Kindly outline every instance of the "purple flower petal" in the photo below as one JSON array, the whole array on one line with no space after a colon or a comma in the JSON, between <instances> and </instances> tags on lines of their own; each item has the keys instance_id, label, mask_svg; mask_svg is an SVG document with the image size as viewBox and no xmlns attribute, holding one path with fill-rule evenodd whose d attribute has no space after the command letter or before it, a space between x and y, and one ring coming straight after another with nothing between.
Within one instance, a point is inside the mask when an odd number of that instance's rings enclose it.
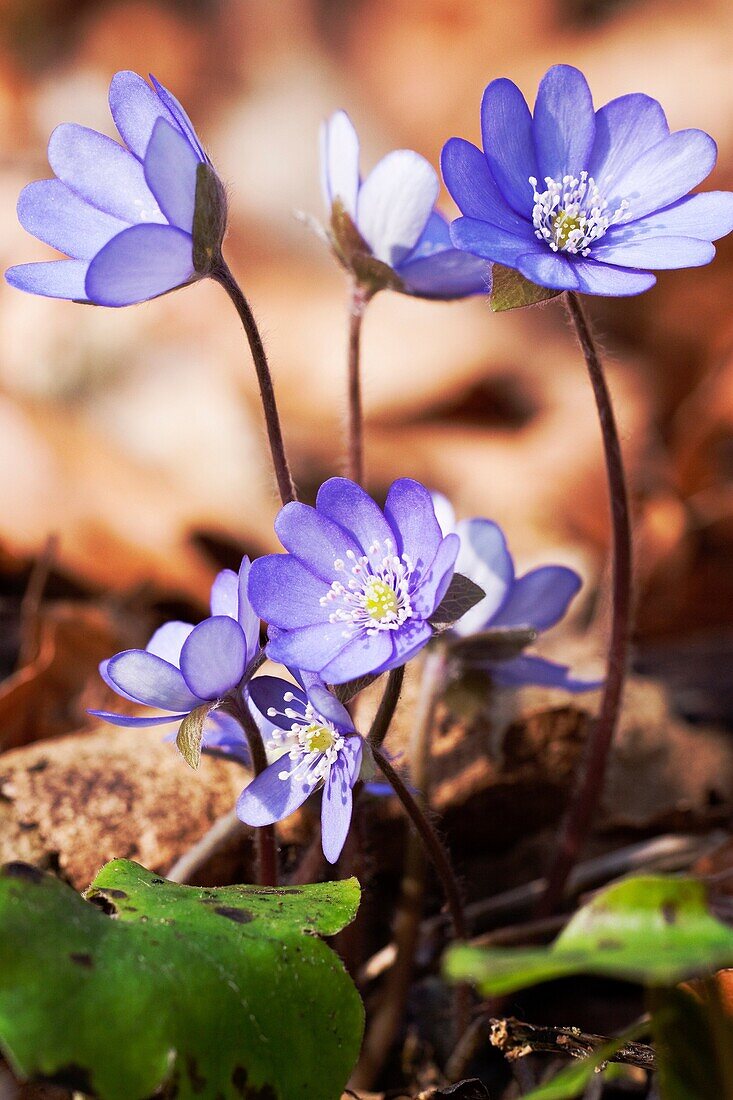
<instances>
[{"instance_id":1,"label":"purple flower petal","mask_svg":"<svg viewBox=\"0 0 733 1100\"><path fill-rule=\"evenodd\" d=\"M596 112L595 140L593 149L586 167L590 176L605 187L608 180L612 187L613 182L628 171L641 155L668 136L669 129L663 109L657 101L642 93L632 93L614 99Z\"/></svg>"},{"instance_id":2,"label":"purple flower petal","mask_svg":"<svg viewBox=\"0 0 733 1100\"><path fill-rule=\"evenodd\" d=\"M630 203L625 222L634 221L654 211L668 206L682 197L709 175L715 163L717 150L714 140L703 131L691 129L671 134L639 156L615 181L612 191L606 193L610 209L615 209L624 198Z\"/></svg>"},{"instance_id":3,"label":"purple flower petal","mask_svg":"<svg viewBox=\"0 0 733 1100\"><path fill-rule=\"evenodd\" d=\"M232 569L224 569L218 573L213 583L210 595L210 608L212 616L227 616L237 620L239 599L238 590L238 576Z\"/></svg>"},{"instance_id":4,"label":"purple flower petal","mask_svg":"<svg viewBox=\"0 0 733 1100\"><path fill-rule=\"evenodd\" d=\"M198 705L202 700L190 691L180 670L161 658L144 650L128 650L117 654L108 661L106 671L109 682L129 698L149 706L176 712L189 711Z\"/></svg>"},{"instance_id":5,"label":"purple flower petal","mask_svg":"<svg viewBox=\"0 0 733 1100\"><path fill-rule=\"evenodd\" d=\"M346 738L344 746L342 750L342 754L346 761L351 785L353 786L359 778L361 768L363 753L363 739L359 736L355 736Z\"/></svg>"},{"instance_id":6,"label":"purple flower petal","mask_svg":"<svg viewBox=\"0 0 733 1100\"><path fill-rule=\"evenodd\" d=\"M522 655L505 662L492 662L488 668L494 681L501 686L516 687L532 684L542 686L560 688L574 693L598 689L603 684L602 680L587 681L574 679L570 674L569 667L555 663L534 655Z\"/></svg>"},{"instance_id":7,"label":"purple flower petal","mask_svg":"<svg viewBox=\"0 0 733 1100\"><path fill-rule=\"evenodd\" d=\"M329 585L316 577L293 556L285 554L265 555L254 561L250 569L248 590L251 603L256 612L271 625L291 630L323 624L327 625L330 608L322 606L319 601L329 591Z\"/></svg>"},{"instance_id":8,"label":"purple flower petal","mask_svg":"<svg viewBox=\"0 0 733 1100\"><path fill-rule=\"evenodd\" d=\"M483 258L473 256L462 250L451 248L432 256L409 261L396 269L404 284L406 292L420 297L446 300L487 292L491 285L489 266Z\"/></svg>"},{"instance_id":9,"label":"purple flower petal","mask_svg":"<svg viewBox=\"0 0 733 1100\"><path fill-rule=\"evenodd\" d=\"M408 555L418 576L432 563L442 540L442 533L436 517L430 493L421 483L409 478L395 480L388 493L384 513L397 538L397 553Z\"/></svg>"},{"instance_id":10,"label":"purple flower petal","mask_svg":"<svg viewBox=\"0 0 733 1100\"><path fill-rule=\"evenodd\" d=\"M152 636L146 647L147 652L152 653L173 665L179 667L181 648L194 629L193 624L180 621L171 621L162 625Z\"/></svg>"},{"instance_id":11,"label":"purple flower petal","mask_svg":"<svg viewBox=\"0 0 733 1100\"><path fill-rule=\"evenodd\" d=\"M459 522L455 528L462 542L455 567L458 572L468 577L481 587L487 595L466 613L452 628L459 634L465 636L482 629L491 622L506 598L514 579L514 564L501 528L490 520L477 518Z\"/></svg>"},{"instance_id":12,"label":"purple flower petal","mask_svg":"<svg viewBox=\"0 0 733 1100\"><path fill-rule=\"evenodd\" d=\"M313 573L329 584L338 576L333 562L338 559L346 562L350 552L358 557L362 553L359 545L346 530L315 509L299 502L290 502L281 509L275 521L275 530L283 546ZM267 619L262 608L255 603L256 609Z\"/></svg>"},{"instance_id":13,"label":"purple flower petal","mask_svg":"<svg viewBox=\"0 0 733 1100\"><path fill-rule=\"evenodd\" d=\"M448 588L454 573L455 562L461 546L461 540L457 534L453 533L447 535L442 541L430 566L422 575L419 585L412 598L413 608L424 618L428 618L438 606Z\"/></svg>"},{"instance_id":14,"label":"purple flower petal","mask_svg":"<svg viewBox=\"0 0 733 1100\"><path fill-rule=\"evenodd\" d=\"M386 155L375 167L364 182L359 193L357 217L359 230L377 258L392 266L401 262L415 246L431 214L439 192L439 182L434 169L422 156L410 150L397 150Z\"/></svg>"},{"instance_id":15,"label":"purple flower petal","mask_svg":"<svg viewBox=\"0 0 733 1100\"><path fill-rule=\"evenodd\" d=\"M300 807L316 787L319 781L312 764L307 768L290 760L286 755L267 767L264 771L254 778L239 796L236 809L238 817L247 824L257 827L274 823L287 817ZM285 780L280 778L281 772L295 769L294 774Z\"/></svg>"},{"instance_id":16,"label":"purple flower petal","mask_svg":"<svg viewBox=\"0 0 733 1100\"><path fill-rule=\"evenodd\" d=\"M90 710L86 712L116 726L138 728L150 727L180 722L186 717L186 713L170 714L163 716L130 716L102 710Z\"/></svg>"},{"instance_id":17,"label":"purple flower petal","mask_svg":"<svg viewBox=\"0 0 733 1100\"><path fill-rule=\"evenodd\" d=\"M253 660L260 648L260 618L251 605L248 594L249 579L251 568L251 563L249 557L245 555L241 563L238 576L238 599L237 618L244 634L247 648L247 659L248 663Z\"/></svg>"},{"instance_id":18,"label":"purple flower petal","mask_svg":"<svg viewBox=\"0 0 733 1100\"><path fill-rule=\"evenodd\" d=\"M157 119L165 118L171 121L172 117L150 86L141 76L131 71L119 71L112 79L109 91L109 103L111 113L118 131L130 150L138 159L143 160Z\"/></svg>"},{"instance_id":19,"label":"purple flower petal","mask_svg":"<svg viewBox=\"0 0 733 1100\"><path fill-rule=\"evenodd\" d=\"M51 167L58 178L79 196L96 207L130 224L145 223L165 223L165 218L146 182L142 165L133 155L110 138L88 128L72 123L63 123L52 132L48 147L48 157Z\"/></svg>"},{"instance_id":20,"label":"purple flower petal","mask_svg":"<svg viewBox=\"0 0 733 1100\"><path fill-rule=\"evenodd\" d=\"M333 684L341 684L376 671L381 671L383 665L389 660L393 650L391 635L401 633L384 630L372 636L363 635L350 640L341 638L345 645L327 661L321 660L316 665L313 658L306 658L311 663L313 671L319 672L324 681ZM343 631L344 623L337 624ZM300 667L307 667L302 661Z\"/></svg>"},{"instance_id":21,"label":"purple flower petal","mask_svg":"<svg viewBox=\"0 0 733 1100\"><path fill-rule=\"evenodd\" d=\"M29 233L74 259L89 260L114 236L126 228L128 224L90 205L57 179L34 181L25 187L19 197L17 211L20 223Z\"/></svg>"},{"instance_id":22,"label":"purple flower petal","mask_svg":"<svg viewBox=\"0 0 733 1100\"><path fill-rule=\"evenodd\" d=\"M14 266L8 269L5 274L6 281L12 286L26 292L56 298L67 299L75 301L87 301L85 284L89 264L85 261L69 259L30 263Z\"/></svg>"},{"instance_id":23,"label":"purple flower petal","mask_svg":"<svg viewBox=\"0 0 733 1100\"><path fill-rule=\"evenodd\" d=\"M456 529L456 518L454 509L449 499L443 493L433 492L431 495L436 516L444 536L454 532Z\"/></svg>"},{"instance_id":24,"label":"purple flower petal","mask_svg":"<svg viewBox=\"0 0 733 1100\"><path fill-rule=\"evenodd\" d=\"M97 304L118 307L150 299L187 283L194 275L191 237L180 229L166 225L149 224L133 226L114 238L101 250L90 264L86 280L87 296Z\"/></svg>"},{"instance_id":25,"label":"purple flower petal","mask_svg":"<svg viewBox=\"0 0 733 1100\"><path fill-rule=\"evenodd\" d=\"M564 290L578 290L580 284L573 262L564 256L546 250L534 253L528 252L518 258L515 265L520 272L533 283L553 289Z\"/></svg>"},{"instance_id":26,"label":"purple flower petal","mask_svg":"<svg viewBox=\"0 0 733 1100\"><path fill-rule=\"evenodd\" d=\"M329 721L341 732L354 733L355 728L351 717L346 709L326 687L320 678L313 678L306 674L307 694L312 706L320 716Z\"/></svg>"},{"instance_id":27,"label":"purple flower petal","mask_svg":"<svg viewBox=\"0 0 733 1100\"><path fill-rule=\"evenodd\" d=\"M209 713L205 721L201 747L203 751L215 750L237 759L246 765L250 765L250 755L248 743L242 728L239 723L234 717L219 709L215 709Z\"/></svg>"},{"instance_id":28,"label":"purple flower petal","mask_svg":"<svg viewBox=\"0 0 733 1100\"><path fill-rule=\"evenodd\" d=\"M593 259L601 263L608 263L622 267L664 269L701 266L710 262L715 254L715 246L708 241L685 237L660 237L656 236L607 244L604 238L592 251Z\"/></svg>"},{"instance_id":29,"label":"purple flower petal","mask_svg":"<svg viewBox=\"0 0 733 1100\"><path fill-rule=\"evenodd\" d=\"M464 216L486 222L509 233L525 236L529 224L526 217L520 217L508 204L494 179L483 152L471 143L459 138L451 138L444 146L441 157L442 172L449 191Z\"/></svg>"},{"instance_id":30,"label":"purple flower petal","mask_svg":"<svg viewBox=\"0 0 733 1100\"><path fill-rule=\"evenodd\" d=\"M296 719L286 716L285 711L290 708L305 714L308 699L305 692L296 685L279 677L264 675L256 676L249 682L248 691L254 705L261 714L267 718L269 722L280 729L289 731ZM284 699L286 695L294 697L293 701ZM276 714L268 714L269 710L274 710Z\"/></svg>"},{"instance_id":31,"label":"purple flower petal","mask_svg":"<svg viewBox=\"0 0 733 1100\"><path fill-rule=\"evenodd\" d=\"M591 259L581 261L575 261L573 265L574 273L578 281L578 288L582 293L609 296L628 296L644 292L656 283L656 277L649 272L628 270L603 263L596 263Z\"/></svg>"},{"instance_id":32,"label":"purple flower petal","mask_svg":"<svg viewBox=\"0 0 733 1100\"><path fill-rule=\"evenodd\" d=\"M546 176L558 181L566 175L579 177L582 170L587 170L595 135L595 115L591 93L584 75L576 68L566 65L554 65L540 81L534 112L533 130L539 170L538 180L543 181Z\"/></svg>"},{"instance_id":33,"label":"purple flower petal","mask_svg":"<svg viewBox=\"0 0 733 1100\"><path fill-rule=\"evenodd\" d=\"M267 646L267 655L273 660L285 665L321 673L351 643L344 635L344 622L333 623L325 622L296 629L277 631L272 634ZM345 675L344 682L354 677ZM372 671L366 668L355 675L361 675L363 671ZM333 679L329 678L329 682L337 682Z\"/></svg>"},{"instance_id":34,"label":"purple flower petal","mask_svg":"<svg viewBox=\"0 0 733 1100\"><path fill-rule=\"evenodd\" d=\"M476 255L515 268L520 257L534 252L540 255L546 255L546 246L537 239L531 226L527 222L523 237L500 229L489 223L470 218L459 218L451 225L451 236L456 246Z\"/></svg>"},{"instance_id":35,"label":"purple flower petal","mask_svg":"<svg viewBox=\"0 0 733 1100\"><path fill-rule=\"evenodd\" d=\"M187 113L175 96L156 79L153 75L149 74L156 93L163 104L187 138L202 162L208 162L208 158L199 140L194 127Z\"/></svg>"},{"instance_id":36,"label":"purple flower petal","mask_svg":"<svg viewBox=\"0 0 733 1100\"><path fill-rule=\"evenodd\" d=\"M581 587L581 578L574 570L561 566L550 566L534 569L515 581L498 612L491 620L491 627L529 627L542 632L557 623L566 613L569 603Z\"/></svg>"},{"instance_id":37,"label":"purple flower petal","mask_svg":"<svg viewBox=\"0 0 733 1100\"><path fill-rule=\"evenodd\" d=\"M200 162L192 146L178 128L161 118L155 124L145 156L144 167L145 178L168 222L190 234L193 226L198 166Z\"/></svg>"},{"instance_id":38,"label":"purple flower petal","mask_svg":"<svg viewBox=\"0 0 733 1100\"><path fill-rule=\"evenodd\" d=\"M733 192L714 191L693 195L680 200L672 205L625 225L614 226L604 235L603 244L610 245L625 241L647 239L651 237L685 237L708 241L716 240L733 231Z\"/></svg>"},{"instance_id":39,"label":"purple flower petal","mask_svg":"<svg viewBox=\"0 0 733 1100\"><path fill-rule=\"evenodd\" d=\"M452 247L449 222L439 211L433 210L429 217L423 230L414 248L403 263L417 259L428 257Z\"/></svg>"},{"instance_id":40,"label":"purple flower petal","mask_svg":"<svg viewBox=\"0 0 733 1100\"><path fill-rule=\"evenodd\" d=\"M355 482L343 477L333 477L323 483L317 494L316 507L319 513L343 528L354 536L362 553L368 554L369 548L376 540L384 546L387 539L393 539L394 535L381 510L370 496ZM384 549L379 557L384 557Z\"/></svg>"},{"instance_id":41,"label":"purple flower petal","mask_svg":"<svg viewBox=\"0 0 733 1100\"><path fill-rule=\"evenodd\" d=\"M324 789L321 812L321 833L323 854L329 863L335 864L340 855L347 836L352 814L353 795L347 762L341 756L332 764Z\"/></svg>"},{"instance_id":42,"label":"purple flower petal","mask_svg":"<svg viewBox=\"0 0 733 1100\"><path fill-rule=\"evenodd\" d=\"M327 208L330 209L335 199L339 198L352 220L356 219L357 199L359 184L359 142L354 126L345 111L338 111L322 124L320 136L321 140L321 176L324 199Z\"/></svg>"},{"instance_id":43,"label":"purple flower petal","mask_svg":"<svg viewBox=\"0 0 733 1100\"><path fill-rule=\"evenodd\" d=\"M490 170L507 203L521 215L531 219L533 204L533 190L528 181L531 176L539 177L532 126L532 118L526 102L519 88L508 79L502 78L491 82L484 92L481 109L481 122L484 151Z\"/></svg>"},{"instance_id":44,"label":"purple flower petal","mask_svg":"<svg viewBox=\"0 0 733 1100\"><path fill-rule=\"evenodd\" d=\"M432 629L427 622L411 621L400 630L392 633L392 652L390 658L375 671L380 672L386 672L405 664L415 656L430 640L433 635Z\"/></svg>"},{"instance_id":45,"label":"purple flower petal","mask_svg":"<svg viewBox=\"0 0 733 1100\"><path fill-rule=\"evenodd\" d=\"M184 644L180 656L180 668L189 687L200 699L217 699L239 684L244 673L246 662L246 645L243 633L237 621L225 616L215 616L207 619L196 626Z\"/></svg>"}]
</instances>

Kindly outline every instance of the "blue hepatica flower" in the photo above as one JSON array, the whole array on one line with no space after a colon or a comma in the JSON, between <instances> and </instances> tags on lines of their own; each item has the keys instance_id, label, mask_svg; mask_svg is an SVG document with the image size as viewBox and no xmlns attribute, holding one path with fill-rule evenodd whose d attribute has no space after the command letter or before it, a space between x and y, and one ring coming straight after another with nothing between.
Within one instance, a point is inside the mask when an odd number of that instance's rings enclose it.
<instances>
[{"instance_id":1,"label":"blue hepatica flower","mask_svg":"<svg viewBox=\"0 0 733 1100\"><path fill-rule=\"evenodd\" d=\"M329 216L337 199L360 235L369 255L389 268L397 280L390 281L392 288L423 298L452 299L486 291L488 284L487 263L453 246L447 221L435 208L440 186L437 174L425 158L412 150L396 150L386 155L361 182L359 168L359 140L346 112L338 111L323 124L321 132L321 163L322 187ZM344 262L348 263L348 257L336 238L335 245Z\"/></svg>"},{"instance_id":2,"label":"blue hepatica flower","mask_svg":"<svg viewBox=\"0 0 733 1100\"><path fill-rule=\"evenodd\" d=\"M541 633L553 626L564 616L571 601L581 587L581 579L575 571L564 566L550 565L534 569L520 577L516 577L514 563L501 528L489 519L475 518L456 522L452 507L445 497L434 494L435 507L444 531L455 531L462 541L455 568L480 586L487 594L452 626L453 633L467 638L480 632L516 628L529 628ZM603 682L574 679L568 667L531 654L522 654L505 660L478 660L472 663L486 669L497 684L512 687L533 684L579 692L597 689Z\"/></svg>"},{"instance_id":3,"label":"blue hepatica flower","mask_svg":"<svg viewBox=\"0 0 733 1100\"><path fill-rule=\"evenodd\" d=\"M246 595L250 566L249 558L244 557L238 575L229 569L220 572L214 582L211 593L211 616L197 625L176 621L166 623L157 630L144 650L136 649L121 652L100 665L100 673L110 688L126 700L169 713L162 715L129 715L95 710L90 713L116 725L137 727L163 725L179 722L190 712L205 703L221 700L245 681L259 653L259 620ZM232 722L212 715L205 731L204 746L242 756L244 751L237 750L238 735Z\"/></svg>"},{"instance_id":4,"label":"blue hepatica flower","mask_svg":"<svg viewBox=\"0 0 733 1100\"><path fill-rule=\"evenodd\" d=\"M276 677L260 676L251 681L249 689L251 699L260 712L271 724L271 732L265 743L268 755L278 757L244 789L237 802L237 813L241 820L252 826L265 826L289 816L319 787L323 787L321 815L323 853L329 862L336 863L343 847L352 815L353 788L361 769L363 740L356 732L348 712L317 677L305 675L302 679L306 689Z\"/></svg>"},{"instance_id":5,"label":"blue hepatica flower","mask_svg":"<svg viewBox=\"0 0 733 1100\"><path fill-rule=\"evenodd\" d=\"M603 295L632 295L648 289L656 280L650 269L674 269L708 264L716 252L711 242L733 230L733 193L687 194L709 175L716 161L716 143L703 131L692 129L671 133L659 102L641 93L621 96L595 111L585 76L572 66L558 65L550 69L540 83L533 116L515 83L499 78L486 87L480 112L484 152L463 139L451 138L442 151L442 175L463 216L451 225L451 236L456 246L517 270L531 282L549 288Z\"/></svg>"},{"instance_id":6,"label":"blue hepatica flower","mask_svg":"<svg viewBox=\"0 0 733 1100\"><path fill-rule=\"evenodd\" d=\"M68 123L59 125L51 135L47 154L56 178L33 182L22 191L18 204L19 221L30 233L71 258L11 267L5 275L11 285L31 293L109 306L122 306L150 299L204 276L209 259L194 249L194 218L201 164L208 172L209 221L214 223L212 243L220 243L225 221L225 196L186 112L169 91L151 77L153 88L134 72L122 71L113 76L109 94L110 111L126 147L90 128Z\"/></svg>"},{"instance_id":7,"label":"blue hepatica flower","mask_svg":"<svg viewBox=\"0 0 733 1100\"><path fill-rule=\"evenodd\" d=\"M460 543L457 534L442 535L428 490L412 479L399 479L390 488L383 512L359 485L344 478L331 478L320 487L315 508L296 502L288 503L276 518L275 529L288 554L263 556L252 564L248 594L256 612L271 625L267 656L285 665L317 673L328 683L339 684L369 673L379 673L407 663L430 639L434 631L428 621L450 584Z\"/></svg>"}]
</instances>

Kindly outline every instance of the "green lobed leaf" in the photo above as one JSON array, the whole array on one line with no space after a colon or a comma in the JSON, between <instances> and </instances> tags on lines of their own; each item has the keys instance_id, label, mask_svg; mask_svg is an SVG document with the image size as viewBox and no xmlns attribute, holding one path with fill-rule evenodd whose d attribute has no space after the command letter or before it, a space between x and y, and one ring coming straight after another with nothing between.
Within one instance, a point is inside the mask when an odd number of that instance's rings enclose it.
<instances>
[{"instance_id":1,"label":"green lobed leaf","mask_svg":"<svg viewBox=\"0 0 733 1100\"><path fill-rule=\"evenodd\" d=\"M144 1100L165 1086L165 1094L184 1100L206 1097L259 1100L333 1100L340 1092L357 1057L363 1028L363 1008L355 988L337 956L316 934L332 936L355 917L360 891L356 880L281 889L250 886L205 889L172 884L130 861L116 860L102 868L84 899L57 879L24 864L11 864L0 870L0 1048L20 1076L56 1080L102 1100Z\"/></svg>"},{"instance_id":2,"label":"green lobed leaf","mask_svg":"<svg viewBox=\"0 0 733 1100\"><path fill-rule=\"evenodd\" d=\"M428 620L435 631L440 633L448 629L473 607L485 597L486 593L481 587L467 577L459 573L454 573L443 599Z\"/></svg>"},{"instance_id":3,"label":"green lobed leaf","mask_svg":"<svg viewBox=\"0 0 733 1100\"><path fill-rule=\"evenodd\" d=\"M637 876L612 885L577 912L557 939L549 947L513 949L456 946L446 955L446 972L452 980L474 982L486 997L504 994L544 981L577 974L593 974L631 981L650 986L671 986L684 979L733 964L733 930L714 918L708 908L706 886L698 879L657 876Z\"/></svg>"},{"instance_id":4,"label":"green lobed leaf","mask_svg":"<svg viewBox=\"0 0 733 1100\"><path fill-rule=\"evenodd\" d=\"M195 770L199 767L201 756L201 748L206 720L211 712L216 707L216 702L206 702L192 710L181 722L176 738L176 745L189 766Z\"/></svg>"},{"instance_id":5,"label":"green lobed leaf","mask_svg":"<svg viewBox=\"0 0 733 1100\"><path fill-rule=\"evenodd\" d=\"M517 271L494 262L491 268L492 284L489 300L492 311L500 312L531 305L554 298L559 295L560 291L539 286L528 280Z\"/></svg>"}]
</instances>

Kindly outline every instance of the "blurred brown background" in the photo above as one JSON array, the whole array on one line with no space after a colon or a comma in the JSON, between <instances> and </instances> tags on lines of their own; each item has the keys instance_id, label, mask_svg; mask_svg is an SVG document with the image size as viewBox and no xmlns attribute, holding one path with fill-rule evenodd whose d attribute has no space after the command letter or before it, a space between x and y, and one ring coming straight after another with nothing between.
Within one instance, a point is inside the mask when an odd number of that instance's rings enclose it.
<instances>
[{"instance_id":1,"label":"blurred brown background","mask_svg":"<svg viewBox=\"0 0 733 1100\"><path fill-rule=\"evenodd\" d=\"M318 122L339 105L350 111L362 139L364 168L392 147L411 146L436 162L444 140L455 134L478 139L481 90L494 76L510 75L532 101L539 77L552 62L573 62L587 73L597 104L638 89L661 99L673 128L696 126L711 132L721 149L717 169L704 188L733 187L733 6L729 0L102 0L0 0L0 261L3 266L50 256L16 224L15 200L25 182L49 174L44 149L52 127L66 119L114 134L105 99L110 76L121 67L154 73L184 102L232 195L228 259L252 301L268 345L296 477L306 499L326 476L341 471L346 329L344 278L320 243L291 214L297 208L321 215L317 162ZM119 312L45 300L0 287L0 571L6 604L20 596L47 535L58 534L51 592L122 598L143 591L159 610L202 601L215 567L275 546L270 524L277 505L251 366L235 314L220 289L207 283ZM554 559L578 566L587 577L590 596L604 575L608 537L602 459L590 390L560 303L495 317L484 300L436 305L384 293L368 311L364 347L369 485L379 495L396 475L410 474L451 495L459 515L484 514L501 521L522 565ZM660 274L658 287L638 299L589 302L604 343L635 495L639 585L637 640L640 667L662 672L691 716L733 718L733 568L733 322L730 309L733 242L724 241L710 268ZM588 600L575 613L603 624L604 602Z\"/></svg>"}]
</instances>

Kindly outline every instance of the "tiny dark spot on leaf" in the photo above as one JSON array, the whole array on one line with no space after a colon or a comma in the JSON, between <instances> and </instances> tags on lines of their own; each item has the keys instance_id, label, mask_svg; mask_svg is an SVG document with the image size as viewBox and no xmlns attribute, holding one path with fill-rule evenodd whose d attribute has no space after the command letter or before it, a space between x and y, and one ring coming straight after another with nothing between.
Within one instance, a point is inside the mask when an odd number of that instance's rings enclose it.
<instances>
[{"instance_id":1,"label":"tiny dark spot on leaf","mask_svg":"<svg viewBox=\"0 0 733 1100\"><path fill-rule=\"evenodd\" d=\"M678 905L673 901L668 901L662 905L662 915L666 924L673 925L677 922Z\"/></svg>"},{"instance_id":2,"label":"tiny dark spot on leaf","mask_svg":"<svg viewBox=\"0 0 733 1100\"><path fill-rule=\"evenodd\" d=\"M217 906L214 910L214 912L235 922L243 924L248 923L255 919L254 915L251 911L227 906Z\"/></svg>"},{"instance_id":3,"label":"tiny dark spot on leaf","mask_svg":"<svg viewBox=\"0 0 733 1100\"><path fill-rule=\"evenodd\" d=\"M94 893L87 896L87 900L107 915L111 917L116 917L118 912L117 906L106 896L100 893Z\"/></svg>"},{"instance_id":4,"label":"tiny dark spot on leaf","mask_svg":"<svg viewBox=\"0 0 733 1100\"><path fill-rule=\"evenodd\" d=\"M122 899L126 899L129 895L124 891L113 888L104 888L101 892L109 898Z\"/></svg>"},{"instance_id":5,"label":"tiny dark spot on leaf","mask_svg":"<svg viewBox=\"0 0 733 1100\"><path fill-rule=\"evenodd\" d=\"M624 948L624 944L620 940L610 937L599 939L598 944L598 948L601 950L620 950Z\"/></svg>"},{"instance_id":6,"label":"tiny dark spot on leaf","mask_svg":"<svg viewBox=\"0 0 733 1100\"><path fill-rule=\"evenodd\" d=\"M164 884L165 880L161 878L154 878L150 880L151 884L155 885Z\"/></svg>"},{"instance_id":7,"label":"tiny dark spot on leaf","mask_svg":"<svg viewBox=\"0 0 733 1100\"><path fill-rule=\"evenodd\" d=\"M188 1074L194 1094L203 1092L206 1087L207 1082L205 1077L200 1074L195 1057L189 1055L186 1060L186 1065Z\"/></svg>"},{"instance_id":8,"label":"tiny dark spot on leaf","mask_svg":"<svg viewBox=\"0 0 733 1100\"><path fill-rule=\"evenodd\" d=\"M43 878L43 874L39 869L35 867L20 861L15 861L7 864L3 867L2 872L5 877L15 878L30 882L37 883L41 882Z\"/></svg>"},{"instance_id":9,"label":"tiny dark spot on leaf","mask_svg":"<svg viewBox=\"0 0 733 1100\"><path fill-rule=\"evenodd\" d=\"M93 969L94 963L92 956L87 953L80 953L72 952L69 957L75 964L88 969Z\"/></svg>"}]
</instances>

